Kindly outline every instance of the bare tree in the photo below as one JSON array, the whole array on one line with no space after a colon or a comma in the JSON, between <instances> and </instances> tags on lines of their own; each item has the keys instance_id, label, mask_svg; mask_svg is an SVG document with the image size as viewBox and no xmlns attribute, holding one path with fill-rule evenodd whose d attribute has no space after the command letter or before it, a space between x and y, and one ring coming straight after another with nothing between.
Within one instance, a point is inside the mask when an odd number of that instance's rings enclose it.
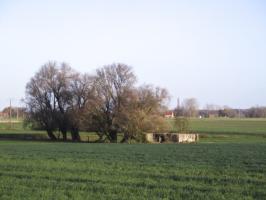
<instances>
[{"instance_id":1,"label":"bare tree","mask_svg":"<svg viewBox=\"0 0 266 200\"><path fill-rule=\"evenodd\" d=\"M189 99L185 99L183 102L183 105L185 113L185 116L190 117L196 117L198 112L198 103L196 99L194 98L187 98Z\"/></svg>"},{"instance_id":2,"label":"bare tree","mask_svg":"<svg viewBox=\"0 0 266 200\"><path fill-rule=\"evenodd\" d=\"M57 140L53 132L57 128L56 121L56 112L57 112L55 95L50 87L49 81L53 82L55 79L54 75L57 73L56 63L50 62L43 66L38 73L35 74L35 75L26 86L26 95L25 102L27 106L28 116L28 121L33 121L39 125L39 126L47 131L48 135L52 140Z\"/></svg>"},{"instance_id":3,"label":"bare tree","mask_svg":"<svg viewBox=\"0 0 266 200\"><path fill-rule=\"evenodd\" d=\"M82 74L77 73L73 78L70 85L70 91L71 99L69 105L68 115L70 123L70 129L73 142L74 141L80 141L80 137L79 132L80 128L83 126L86 116L85 117L86 111L90 109L90 107L94 105L95 100L94 87L94 77L90 76L87 74L82 75Z\"/></svg>"},{"instance_id":4,"label":"bare tree","mask_svg":"<svg viewBox=\"0 0 266 200\"><path fill-rule=\"evenodd\" d=\"M95 88L95 93L96 99L92 107L88 111L87 122L91 129L97 132L102 140L104 136L112 142L117 142L117 134L120 130L118 119L119 114L123 109L123 108L126 103L129 91L132 90L134 84L136 80L136 78L130 67L126 65L118 63L118 64L107 65L102 68L97 70L97 75L96 75L94 84Z\"/></svg>"},{"instance_id":5,"label":"bare tree","mask_svg":"<svg viewBox=\"0 0 266 200\"><path fill-rule=\"evenodd\" d=\"M49 85L52 90L56 100L56 109L57 107L56 121L59 127L59 129L63 136L63 140L67 140L67 131L69 127L69 119L68 114L69 104L71 100L71 91L69 90L70 86L70 84L76 72L68 65L66 63L62 63L60 67L56 68L58 69L56 74L55 75L55 80L46 80L50 82L50 85Z\"/></svg>"},{"instance_id":6,"label":"bare tree","mask_svg":"<svg viewBox=\"0 0 266 200\"><path fill-rule=\"evenodd\" d=\"M26 90L26 103L29 114L29 120L34 121L41 125L41 127L46 129L50 138L53 139L57 139L52 132L55 130L59 130L63 136L63 140L67 140L67 130L71 131L72 140L76 141L80 140L79 133L81 114L91 94L90 90L92 83L87 75L81 75L73 70L71 67L64 63L59 66L54 62L50 62L41 67L39 72L35 74L35 75L27 85Z\"/></svg>"}]
</instances>

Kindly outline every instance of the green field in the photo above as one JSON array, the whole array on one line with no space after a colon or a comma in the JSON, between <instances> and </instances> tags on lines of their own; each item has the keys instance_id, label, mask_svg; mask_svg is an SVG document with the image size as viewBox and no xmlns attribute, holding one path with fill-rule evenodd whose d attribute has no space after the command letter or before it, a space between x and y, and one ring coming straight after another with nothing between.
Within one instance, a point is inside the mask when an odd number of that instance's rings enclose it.
<instances>
[{"instance_id":1,"label":"green field","mask_svg":"<svg viewBox=\"0 0 266 200\"><path fill-rule=\"evenodd\" d=\"M190 119L190 130L193 131L201 133L222 134L236 134L245 135L243 134L250 135L265 135L266 137L266 119L241 119L219 118L215 118L213 119Z\"/></svg>"},{"instance_id":2,"label":"green field","mask_svg":"<svg viewBox=\"0 0 266 200\"><path fill-rule=\"evenodd\" d=\"M0 120L0 131L7 130L22 130L24 129L23 124L22 122L13 122L10 124L11 123L4 121L6 122L1 122Z\"/></svg>"},{"instance_id":3,"label":"green field","mask_svg":"<svg viewBox=\"0 0 266 200\"><path fill-rule=\"evenodd\" d=\"M216 119L189 119L189 128L190 132L195 132L200 134L200 143L211 142L236 142L256 142L262 140L266 142L266 119L237 119L221 118ZM23 124L21 123L12 123L12 128L10 129L9 123L0 123L0 138L12 138L10 139L18 138L22 138L43 139L47 139L47 134L43 131L34 131L27 129L23 128ZM91 142L95 141L98 137L93 133L88 133L82 132L81 135L84 141L88 141L88 136ZM172 120L169 120L169 123L172 123Z\"/></svg>"},{"instance_id":4,"label":"green field","mask_svg":"<svg viewBox=\"0 0 266 200\"><path fill-rule=\"evenodd\" d=\"M203 144L181 145L161 144L157 145L141 144L130 145L122 144L81 144L38 142L16 142L0 141L0 199L84 199L266 199L266 143L246 144Z\"/></svg>"},{"instance_id":5,"label":"green field","mask_svg":"<svg viewBox=\"0 0 266 200\"><path fill-rule=\"evenodd\" d=\"M196 144L114 144L78 143L15 141L10 139L24 139L28 140L37 139L47 139L46 133L42 131L34 131L23 128L22 123L14 124L12 130L4 123L0 124L0 199L82 199L221 199L266 199L266 119L247 119L243 120L221 119L190 119L190 131L200 133L200 141ZM92 133L80 133L85 142L88 135L91 143L97 137Z\"/></svg>"}]
</instances>

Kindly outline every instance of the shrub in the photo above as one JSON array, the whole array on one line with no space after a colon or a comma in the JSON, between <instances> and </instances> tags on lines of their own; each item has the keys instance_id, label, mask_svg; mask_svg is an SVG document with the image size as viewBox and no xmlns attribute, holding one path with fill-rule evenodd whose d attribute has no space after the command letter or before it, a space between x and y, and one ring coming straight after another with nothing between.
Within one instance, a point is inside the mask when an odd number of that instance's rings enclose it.
<instances>
[{"instance_id":1,"label":"shrub","mask_svg":"<svg viewBox=\"0 0 266 200\"><path fill-rule=\"evenodd\" d=\"M189 122L187 118L183 117L176 117L174 121L174 125L175 131L185 133L189 132Z\"/></svg>"}]
</instances>

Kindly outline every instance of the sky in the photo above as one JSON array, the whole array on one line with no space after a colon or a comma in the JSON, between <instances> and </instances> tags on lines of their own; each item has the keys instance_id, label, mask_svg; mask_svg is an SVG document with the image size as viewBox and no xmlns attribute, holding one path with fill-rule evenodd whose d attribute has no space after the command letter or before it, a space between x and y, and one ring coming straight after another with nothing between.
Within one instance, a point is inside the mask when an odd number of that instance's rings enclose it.
<instances>
[{"instance_id":1,"label":"sky","mask_svg":"<svg viewBox=\"0 0 266 200\"><path fill-rule=\"evenodd\" d=\"M138 79L138 84L151 84L162 87L167 88L171 96L169 107L175 107L177 98L181 100L192 97L196 98L203 109L206 104L225 105L236 108L247 108L253 106L266 106L266 1L262 0L170 0L47 0L0 0L0 109L8 105L11 98L13 105L23 105L20 100L25 96L25 86L32 76L48 61L66 62L78 71L92 73L98 68L108 64L117 63L124 63L132 67Z\"/></svg>"}]
</instances>

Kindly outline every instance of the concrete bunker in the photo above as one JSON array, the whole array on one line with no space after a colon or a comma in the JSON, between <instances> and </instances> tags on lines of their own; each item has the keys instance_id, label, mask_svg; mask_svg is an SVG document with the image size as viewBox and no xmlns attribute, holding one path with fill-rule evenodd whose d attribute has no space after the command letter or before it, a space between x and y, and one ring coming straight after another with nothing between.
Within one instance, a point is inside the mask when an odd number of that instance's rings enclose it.
<instances>
[{"instance_id":1,"label":"concrete bunker","mask_svg":"<svg viewBox=\"0 0 266 200\"><path fill-rule=\"evenodd\" d=\"M151 143L190 143L197 142L199 139L199 134L185 133L147 133L146 136L146 140Z\"/></svg>"}]
</instances>

